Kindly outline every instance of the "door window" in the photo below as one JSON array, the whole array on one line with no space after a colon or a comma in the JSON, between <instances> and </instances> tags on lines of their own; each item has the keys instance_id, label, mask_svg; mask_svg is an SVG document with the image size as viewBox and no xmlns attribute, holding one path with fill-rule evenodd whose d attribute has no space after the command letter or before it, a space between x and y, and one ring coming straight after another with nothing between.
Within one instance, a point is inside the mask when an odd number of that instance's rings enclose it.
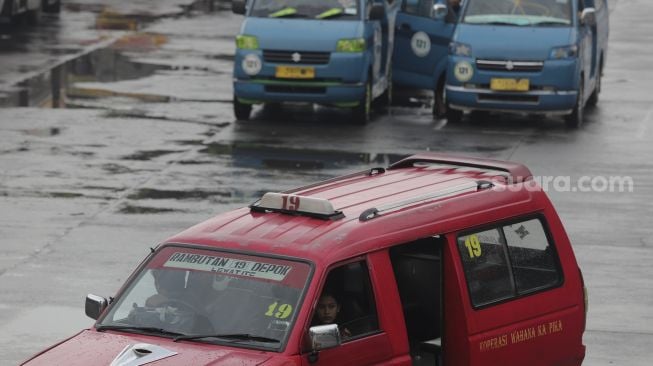
<instances>
[{"instance_id":1,"label":"door window","mask_svg":"<svg viewBox=\"0 0 653 366\"><path fill-rule=\"evenodd\" d=\"M369 334L376 333L379 329L375 303L368 270L364 261L350 263L336 268L329 273L327 280L319 298L316 310L311 325L338 324L343 343Z\"/></svg>"},{"instance_id":2,"label":"door window","mask_svg":"<svg viewBox=\"0 0 653 366\"><path fill-rule=\"evenodd\" d=\"M426 17L428 18L432 16L432 12L434 3L434 0L405 0L402 5L402 11L409 14L422 17Z\"/></svg>"},{"instance_id":3,"label":"door window","mask_svg":"<svg viewBox=\"0 0 653 366\"><path fill-rule=\"evenodd\" d=\"M503 225L487 230L469 233L458 237L457 241L472 303L476 307L485 305L537 291L558 286L562 280L557 254L541 220L537 218Z\"/></svg>"},{"instance_id":4,"label":"door window","mask_svg":"<svg viewBox=\"0 0 653 366\"><path fill-rule=\"evenodd\" d=\"M556 266L556 259L553 251L553 247L550 245L541 222L537 219L504 226L503 229L509 249L512 266L516 282L516 286L518 293L523 293L551 286L557 284L559 280L559 275Z\"/></svg>"},{"instance_id":5,"label":"door window","mask_svg":"<svg viewBox=\"0 0 653 366\"><path fill-rule=\"evenodd\" d=\"M473 233L458 238L458 245L461 255L469 289L474 305L482 305L514 296L514 288L505 247L499 228L484 231Z\"/></svg>"}]
</instances>

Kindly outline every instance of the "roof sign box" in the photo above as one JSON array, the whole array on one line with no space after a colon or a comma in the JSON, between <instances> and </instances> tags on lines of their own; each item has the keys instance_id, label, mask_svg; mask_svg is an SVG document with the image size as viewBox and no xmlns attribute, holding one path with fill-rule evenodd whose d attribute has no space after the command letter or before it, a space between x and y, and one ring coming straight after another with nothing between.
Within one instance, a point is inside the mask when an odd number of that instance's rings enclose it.
<instances>
[{"instance_id":1,"label":"roof sign box","mask_svg":"<svg viewBox=\"0 0 653 366\"><path fill-rule=\"evenodd\" d=\"M257 202L250 206L252 211L263 212L271 211L272 212L279 212L289 214L335 220L344 217L341 211L336 211L330 201L321 198L289 194L268 192Z\"/></svg>"}]
</instances>

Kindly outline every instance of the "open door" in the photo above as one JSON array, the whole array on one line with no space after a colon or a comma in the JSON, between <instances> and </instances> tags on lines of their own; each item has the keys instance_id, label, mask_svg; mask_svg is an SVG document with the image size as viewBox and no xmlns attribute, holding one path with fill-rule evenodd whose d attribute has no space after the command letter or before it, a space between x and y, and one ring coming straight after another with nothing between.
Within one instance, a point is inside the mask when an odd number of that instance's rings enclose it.
<instances>
[{"instance_id":1,"label":"open door","mask_svg":"<svg viewBox=\"0 0 653 366\"><path fill-rule=\"evenodd\" d=\"M390 256L402 305L404 318L406 325L412 365L417 366L423 366L443 365L442 339L443 335L443 298L441 249L445 241L439 237L429 237L391 248Z\"/></svg>"},{"instance_id":2,"label":"open door","mask_svg":"<svg viewBox=\"0 0 653 366\"><path fill-rule=\"evenodd\" d=\"M434 90L438 81L445 73L449 43L452 37L457 19L456 10L448 9L446 16L442 13L438 14L434 9L434 5L439 4L446 8L446 0L402 0L401 8L396 18L393 63L393 82L400 85L418 89Z\"/></svg>"}]
</instances>

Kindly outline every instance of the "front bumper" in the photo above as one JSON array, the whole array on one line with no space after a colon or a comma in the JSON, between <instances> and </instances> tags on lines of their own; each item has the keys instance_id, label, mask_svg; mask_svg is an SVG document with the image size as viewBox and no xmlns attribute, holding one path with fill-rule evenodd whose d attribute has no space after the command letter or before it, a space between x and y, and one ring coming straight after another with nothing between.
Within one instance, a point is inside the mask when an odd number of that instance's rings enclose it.
<instances>
[{"instance_id":1,"label":"front bumper","mask_svg":"<svg viewBox=\"0 0 653 366\"><path fill-rule=\"evenodd\" d=\"M566 114L571 113L576 102L578 91L579 73L576 59L554 60L539 61L540 68L526 71L522 71L480 68L474 59L455 56L449 56L449 63L446 88L446 95L447 103L454 109L471 111L473 110L524 113ZM497 91L490 88L491 80L495 78L510 79L529 79L529 91ZM472 76L467 80L461 81L453 70L459 62L466 63L471 70Z\"/></svg>"}]
</instances>

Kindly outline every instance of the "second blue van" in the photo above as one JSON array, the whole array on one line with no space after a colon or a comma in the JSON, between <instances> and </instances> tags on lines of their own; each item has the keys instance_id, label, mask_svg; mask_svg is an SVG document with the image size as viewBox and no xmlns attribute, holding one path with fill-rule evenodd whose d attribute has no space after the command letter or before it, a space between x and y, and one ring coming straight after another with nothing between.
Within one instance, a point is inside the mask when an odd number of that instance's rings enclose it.
<instances>
[{"instance_id":1,"label":"second blue van","mask_svg":"<svg viewBox=\"0 0 653 366\"><path fill-rule=\"evenodd\" d=\"M601 78L606 61L608 37L608 8L605 0L467 0L463 6L461 16L450 45L446 81L447 117L450 122L458 122L463 116L463 111L482 112L494 111L503 112L536 113L564 115L567 127L576 128L582 125L584 106L597 104L601 88Z\"/></svg>"}]
</instances>

